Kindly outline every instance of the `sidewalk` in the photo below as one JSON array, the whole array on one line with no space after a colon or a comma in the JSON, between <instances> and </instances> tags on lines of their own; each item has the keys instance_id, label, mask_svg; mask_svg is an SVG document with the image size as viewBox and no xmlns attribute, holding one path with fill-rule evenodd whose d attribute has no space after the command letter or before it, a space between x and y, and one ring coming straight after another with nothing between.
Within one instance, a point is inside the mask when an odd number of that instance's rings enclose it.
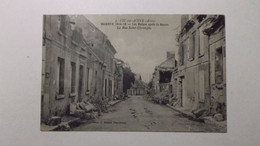
<instances>
[{"instance_id":1,"label":"sidewalk","mask_svg":"<svg viewBox=\"0 0 260 146\"><path fill-rule=\"evenodd\" d=\"M193 119L194 120L198 120L194 114L192 113L190 112L192 111L189 111L181 107L174 107L168 104L166 106L184 115L188 117Z\"/></svg>"},{"instance_id":2,"label":"sidewalk","mask_svg":"<svg viewBox=\"0 0 260 146\"><path fill-rule=\"evenodd\" d=\"M198 121L198 120L208 124L212 124L220 128L221 129L226 129L227 125L227 121L216 121L212 116L208 116L200 118L196 118L196 116L192 113L190 113L192 112L184 109L185 108L179 107L174 107L168 104L166 106L186 116L192 119L193 120ZM225 132L227 131L222 131Z\"/></svg>"},{"instance_id":3,"label":"sidewalk","mask_svg":"<svg viewBox=\"0 0 260 146\"><path fill-rule=\"evenodd\" d=\"M69 116L60 117L63 119L61 119L61 123L57 125L53 126L46 125L45 123L41 123L40 128L41 131L53 131L63 129L69 129L71 126L72 125L75 123L80 123L81 119L77 117ZM113 101L109 101L108 103L108 107L111 107L117 104L122 101L124 100L115 100Z\"/></svg>"},{"instance_id":4,"label":"sidewalk","mask_svg":"<svg viewBox=\"0 0 260 146\"><path fill-rule=\"evenodd\" d=\"M108 107L109 107L113 106L122 101L123 100L116 100L112 101L109 101L108 103Z\"/></svg>"}]
</instances>

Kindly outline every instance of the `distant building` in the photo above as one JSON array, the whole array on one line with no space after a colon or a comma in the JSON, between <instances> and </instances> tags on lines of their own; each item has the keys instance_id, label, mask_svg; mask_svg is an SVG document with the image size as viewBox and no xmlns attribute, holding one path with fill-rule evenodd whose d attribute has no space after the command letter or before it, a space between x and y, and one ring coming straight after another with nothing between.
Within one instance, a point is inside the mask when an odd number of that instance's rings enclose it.
<instances>
[{"instance_id":1,"label":"distant building","mask_svg":"<svg viewBox=\"0 0 260 146\"><path fill-rule=\"evenodd\" d=\"M146 83L143 82L140 75L137 75L136 74L135 79L134 83L131 84L131 88L127 90L127 94L130 95L145 95L147 92L147 87Z\"/></svg>"}]
</instances>

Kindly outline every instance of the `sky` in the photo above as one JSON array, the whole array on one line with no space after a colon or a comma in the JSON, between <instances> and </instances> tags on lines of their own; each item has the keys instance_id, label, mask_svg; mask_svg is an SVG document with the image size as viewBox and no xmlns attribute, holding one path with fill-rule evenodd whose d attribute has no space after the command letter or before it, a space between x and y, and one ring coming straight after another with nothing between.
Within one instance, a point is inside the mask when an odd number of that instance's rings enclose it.
<instances>
[{"instance_id":1,"label":"sky","mask_svg":"<svg viewBox=\"0 0 260 146\"><path fill-rule=\"evenodd\" d=\"M143 80L147 82L151 79L154 68L166 59L166 51L175 51L176 57L178 49L176 39L176 34L179 28L181 15L86 15L87 19L88 19L108 37L114 47L117 51L114 57L121 59L125 62L129 64L133 72L141 75ZM150 20L156 23L169 24L162 26L151 26L151 29L147 30L143 29L139 30L135 29L119 29L114 25L101 25L101 23L112 23L116 21L118 22L123 19L128 20L141 19Z\"/></svg>"}]
</instances>

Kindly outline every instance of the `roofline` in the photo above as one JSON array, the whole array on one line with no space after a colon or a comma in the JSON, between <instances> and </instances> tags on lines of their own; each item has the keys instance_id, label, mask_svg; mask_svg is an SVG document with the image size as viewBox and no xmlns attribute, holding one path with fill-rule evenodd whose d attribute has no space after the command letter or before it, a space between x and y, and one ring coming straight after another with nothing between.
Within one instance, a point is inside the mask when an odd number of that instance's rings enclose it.
<instances>
[{"instance_id":1,"label":"roofline","mask_svg":"<svg viewBox=\"0 0 260 146\"><path fill-rule=\"evenodd\" d=\"M117 52L113 45L111 43L109 39L107 39L106 43L109 47L109 49L112 49L110 50L116 54Z\"/></svg>"}]
</instances>

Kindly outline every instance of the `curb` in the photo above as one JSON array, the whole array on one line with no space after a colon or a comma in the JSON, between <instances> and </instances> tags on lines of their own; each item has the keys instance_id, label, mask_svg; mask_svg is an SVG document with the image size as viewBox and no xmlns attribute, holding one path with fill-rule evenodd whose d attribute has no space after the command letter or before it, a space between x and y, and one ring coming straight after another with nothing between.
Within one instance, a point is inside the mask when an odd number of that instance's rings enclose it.
<instances>
[{"instance_id":1,"label":"curb","mask_svg":"<svg viewBox=\"0 0 260 146\"><path fill-rule=\"evenodd\" d=\"M185 116L197 121L197 120L201 120L199 119L197 119L195 115L189 112L180 110L180 109L173 107L168 104L166 104L167 107L172 109L184 115L185 115Z\"/></svg>"},{"instance_id":2,"label":"curb","mask_svg":"<svg viewBox=\"0 0 260 146\"><path fill-rule=\"evenodd\" d=\"M125 100L118 100L118 101L114 103L109 105L108 107L111 107Z\"/></svg>"},{"instance_id":3,"label":"curb","mask_svg":"<svg viewBox=\"0 0 260 146\"><path fill-rule=\"evenodd\" d=\"M198 121L203 121L205 123L212 124L222 129L225 129L221 131L224 132L228 131L226 129L227 126L224 121L222 122L218 122L214 120L215 119L209 117L197 118L196 117L194 114L184 111L181 110L177 108L171 106L167 104L166 106L169 108L170 108L190 118L193 120Z\"/></svg>"}]
</instances>

